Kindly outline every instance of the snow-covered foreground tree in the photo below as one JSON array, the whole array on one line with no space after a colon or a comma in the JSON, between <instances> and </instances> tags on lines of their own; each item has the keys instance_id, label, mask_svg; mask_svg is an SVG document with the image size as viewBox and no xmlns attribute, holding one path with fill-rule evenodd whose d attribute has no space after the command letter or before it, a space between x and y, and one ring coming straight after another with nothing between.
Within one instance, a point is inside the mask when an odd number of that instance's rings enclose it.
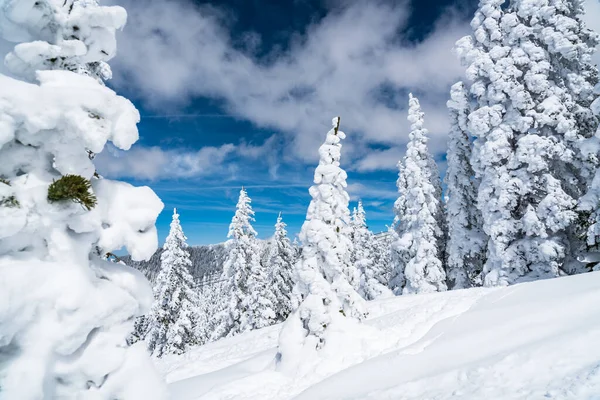
<instances>
[{"instance_id":1,"label":"snow-covered foreground tree","mask_svg":"<svg viewBox=\"0 0 600 400\"><path fill-rule=\"evenodd\" d=\"M446 290L446 276L443 263L443 241L444 237L443 226L443 210L441 200L441 185L439 173L436 164L427 147L427 131L423 126L423 116L418 99L410 94L408 120L412 123L405 157L399 164L400 173L397 184L400 195L395 204L395 212L396 216L395 227L397 238L393 246L397 255L394 260L395 277L399 277L403 275L406 281L404 287L392 287L397 294L406 294L423 293Z\"/></svg>"},{"instance_id":2,"label":"snow-covered foreground tree","mask_svg":"<svg viewBox=\"0 0 600 400\"><path fill-rule=\"evenodd\" d=\"M346 188L347 174L340 168L341 142L345 135L339 128L340 118L333 118L333 128L327 133L326 142L319 148L320 161L314 175L314 184L309 191L312 198L300 235L302 246L302 254L295 267L296 281L294 293L299 295L300 306L287 320L282 330L279 343L280 363L286 368L293 368L305 351L311 352L324 346L327 340L327 333L346 325L345 320L362 320L366 315L365 303L349 281L347 272L351 267L352 243L350 239L349 198Z\"/></svg>"},{"instance_id":3,"label":"snow-covered foreground tree","mask_svg":"<svg viewBox=\"0 0 600 400\"><path fill-rule=\"evenodd\" d=\"M353 211L351 224L352 232L353 251L351 261L359 271L360 275L360 287L359 292L364 299L368 300L372 300L377 298L388 297L394 294L387 288L385 265L378 262L376 243L374 235L367 227L366 214L361 201L359 199L358 206Z\"/></svg>"},{"instance_id":4,"label":"snow-covered foreground tree","mask_svg":"<svg viewBox=\"0 0 600 400\"><path fill-rule=\"evenodd\" d=\"M477 107L469 116L469 127L476 139L471 162L479 179L478 205L483 217L483 228L489 237L487 260L484 267L484 283L489 286L513 284L518 281L554 277L571 261L570 253L577 240L577 224L576 201L586 184L590 159L584 159L579 155L578 144L591 135L589 125L594 125L585 109L590 102L590 79L596 79L590 71L585 71L590 51L585 42L576 31L582 26L576 15L582 11L580 1L556 1L551 4L533 0L513 1L505 11L500 0L482 0L472 24L474 34L457 42L457 51L467 68L467 76L472 82L471 91L478 101ZM544 13L538 12L544 4Z\"/></svg>"},{"instance_id":5,"label":"snow-covered foreground tree","mask_svg":"<svg viewBox=\"0 0 600 400\"><path fill-rule=\"evenodd\" d=\"M272 323L275 319L275 313L273 309L273 298L266 284L267 274L260 262L260 249L256 239L256 232L250 223L254 220L254 212L251 206L251 200L248 196L246 191L242 188L240 192L235 214L230 225L228 236L231 240L229 244L229 253L224 265L223 277L227 282L225 286L226 300L219 317L220 322L212 336L216 338L234 335L244 331L266 326Z\"/></svg>"},{"instance_id":6,"label":"snow-covered foreground tree","mask_svg":"<svg viewBox=\"0 0 600 400\"><path fill-rule=\"evenodd\" d=\"M198 298L194 290L194 281L188 270L192 265L187 249L186 237L183 232L176 209L174 209L170 230L165 242L161 256L161 269L158 275L154 289L155 300L150 313L147 317L148 323L148 332L146 336L148 348L154 356L161 357L167 354L181 354L190 346L198 343L195 333L195 326L198 319Z\"/></svg>"},{"instance_id":7,"label":"snow-covered foreground tree","mask_svg":"<svg viewBox=\"0 0 600 400\"><path fill-rule=\"evenodd\" d=\"M465 87L461 81L451 87L450 99L447 104L450 111L451 123L451 128L448 141L446 183L446 213L448 232L447 251L447 272L450 289L461 289L476 285L479 279L485 259L486 239L482 229L481 217L476 206L477 190L474 179L474 173L470 164L471 154L471 145L468 130L469 101Z\"/></svg>"},{"instance_id":8,"label":"snow-covered foreground tree","mask_svg":"<svg viewBox=\"0 0 600 400\"><path fill-rule=\"evenodd\" d=\"M278 322L282 322L290 315L293 310L292 299L292 290L294 285L293 276L293 267L296 260L296 256L295 251L287 235L286 225L279 214L275 227L275 233L270 246L267 264L269 271L269 286L271 286L275 301L274 308Z\"/></svg>"},{"instance_id":9,"label":"snow-covered foreground tree","mask_svg":"<svg viewBox=\"0 0 600 400\"><path fill-rule=\"evenodd\" d=\"M123 265L104 260L103 255L125 247L135 260L148 259L158 246L154 222L163 205L151 189L96 177L91 154L101 152L108 140L125 151L138 139L139 114L132 104L100 83L110 71L106 63L115 53L115 31L125 24L126 11L119 7L100 7L92 1L0 1L1 36L19 43L5 61L13 74L31 82L0 75L0 278L0 291L4 300L0 302L0 397L19 400L61 398L128 399L166 399L160 377L156 374L142 343L127 347L126 338L133 329L134 319L148 310L152 302L152 291L140 273ZM92 65L101 66L106 73L90 77ZM70 65L48 66L59 61Z\"/></svg>"}]
</instances>

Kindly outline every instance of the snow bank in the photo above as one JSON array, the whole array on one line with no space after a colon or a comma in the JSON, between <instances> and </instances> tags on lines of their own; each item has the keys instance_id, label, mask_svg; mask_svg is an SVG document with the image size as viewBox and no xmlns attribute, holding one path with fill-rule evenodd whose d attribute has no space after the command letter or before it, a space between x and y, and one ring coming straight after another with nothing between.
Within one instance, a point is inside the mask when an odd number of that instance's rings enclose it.
<instances>
[{"instance_id":1,"label":"snow bank","mask_svg":"<svg viewBox=\"0 0 600 400\"><path fill-rule=\"evenodd\" d=\"M146 281L138 271L119 265L117 270L110 262L97 261L96 272L68 262L56 262L0 257L0 348L3 355L0 359L0 399L46 399L51 392L53 398L73 398L74 394L91 399L107 398L152 399L164 395L160 377L146 362L148 356L143 348L127 347L124 338L132 329L133 321L131 316L144 312L149 303Z\"/></svg>"}]
</instances>

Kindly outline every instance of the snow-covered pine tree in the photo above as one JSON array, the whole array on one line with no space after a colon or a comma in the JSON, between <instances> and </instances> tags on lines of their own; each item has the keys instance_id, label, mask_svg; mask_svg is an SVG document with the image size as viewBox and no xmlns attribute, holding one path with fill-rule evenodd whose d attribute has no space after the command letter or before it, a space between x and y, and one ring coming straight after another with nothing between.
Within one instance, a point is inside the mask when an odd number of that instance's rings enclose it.
<instances>
[{"instance_id":1,"label":"snow-covered pine tree","mask_svg":"<svg viewBox=\"0 0 600 400\"><path fill-rule=\"evenodd\" d=\"M194 288L194 281L188 270L192 265L187 249L186 237L183 232L176 209L174 210L169 234L165 242L161 256L161 270L157 277L154 290L155 296L155 301L148 316L148 331L146 338L148 348L154 356L159 357L168 354L182 354L190 346L198 344L195 332L196 327L198 298Z\"/></svg>"},{"instance_id":2,"label":"snow-covered pine tree","mask_svg":"<svg viewBox=\"0 0 600 400\"><path fill-rule=\"evenodd\" d=\"M481 181L478 193L478 206L482 213L484 230L489 237L487 260L484 267L484 283L489 286L506 285L520 281L557 276L569 260L572 235L571 230L577 219L575 192L577 177L581 172L577 153L568 142L578 137L577 119L571 109L572 97L555 78L551 58L542 39L543 33L553 30L536 26L539 15L531 14L530 6L534 3L513 1L509 10L502 10L502 1L482 0L472 24L475 33L457 42L458 53L468 67L467 76L472 81L471 90L479 103L469 117L469 128L476 138L471 163ZM552 34L556 40L561 35Z\"/></svg>"},{"instance_id":3,"label":"snow-covered pine tree","mask_svg":"<svg viewBox=\"0 0 600 400\"><path fill-rule=\"evenodd\" d=\"M246 191L242 188L240 192L235 214L230 225L228 236L231 240L228 244L229 253L224 265L223 279L227 281L226 286L227 300L221 313L219 325L214 332L217 337L233 336L245 330L252 329L253 323L248 315L248 302L252 293L250 285L260 285L263 277L260 261L260 249L256 240L256 232L250 223L254 220L254 212L251 206L251 200L248 196ZM262 303L263 310L268 310L270 306ZM267 317L271 315L269 311L265 311Z\"/></svg>"},{"instance_id":4,"label":"snow-covered pine tree","mask_svg":"<svg viewBox=\"0 0 600 400\"><path fill-rule=\"evenodd\" d=\"M485 255L487 238L483 232L480 213L476 206L477 190L474 178L474 172L470 164L471 154L471 145L467 125L470 110L468 96L463 82L458 82L451 87L450 99L447 103L450 112L451 128L448 141L447 160L448 165L445 179L447 187L446 194L446 213L448 232L448 238L446 250L447 262L447 276L450 289L460 289L470 287L474 285L482 271Z\"/></svg>"},{"instance_id":5,"label":"snow-covered pine tree","mask_svg":"<svg viewBox=\"0 0 600 400\"><path fill-rule=\"evenodd\" d=\"M275 227L275 233L270 245L268 262L269 274L269 286L271 286L275 297L275 311L278 322L282 322L290 315L293 310L292 301L292 290L294 285L293 274L293 267L296 260L295 248L293 248L287 235L286 225L283 221L280 212Z\"/></svg>"},{"instance_id":6,"label":"snow-covered pine tree","mask_svg":"<svg viewBox=\"0 0 600 400\"><path fill-rule=\"evenodd\" d=\"M378 259L376 252L376 241L373 233L368 229L365 210L360 199L357 206L353 211L351 224L352 230L353 252L351 258L352 261L360 273L360 287L359 292L364 299L369 300L373 300L379 298L392 296L391 292L387 287L387 282L385 270L383 270L383 265L377 263Z\"/></svg>"},{"instance_id":7,"label":"snow-covered pine tree","mask_svg":"<svg viewBox=\"0 0 600 400\"><path fill-rule=\"evenodd\" d=\"M444 218L442 205L440 176L436 164L427 147L427 131L423 126L423 113L417 98L410 93L408 119L411 123L411 129L405 157L399 164L400 172L397 184L400 195L395 204L397 241L393 244L398 255L394 268L403 272L406 282L402 294L424 293L447 290L446 277L443 262L443 242L444 238L443 225ZM397 272L395 276L401 276L401 272Z\"/></svg>"},{"instance_id":8,"label":"snow-covered pine tree","mask_svg":"<svg viewBox=\"0 0 600 400\"><path fill-rule=\"evenodd\" d=\"M122 7L101 7L94 3L64 7L62 1L40 0L28 2L0 0L1 39L19 43L5 60L16 79L0 74L0 261L0 293L11 301L0 301L0 313L3 317L0 372L0 397L8 399L93 398L100 399L131 398L166 399L166 391L141 342L127 347L126 340L133 327L134 319L148 310L152 302L152 290L141 273L126 266L103 259L104 255L125 247L134 260L148 259L158 246L154 221L164 206L151 189L94 177L95 167L87 152L100 153L108 141L125 151L138 139L139 114L131 103L95 79L60 68L44 70L32 59L24 59L19 68L10 61L15 57L27 55L51 60L47 49L62 55L76 48L78 56L72 61L77 73L89 63L104 63L115 55L115 31L125 24L126 12ZM74 25L82 34L79 39L63 40Z\"/></svg>"},{"instance_id":9,"label":"snow-covered pine tree","mask_svg":"<svg viewBox=\"0 0 600 400\"><path fill-rule=\"evenodd\" d=\"M550 65L549 80L555 87L551 87L545 97L556 96L560 101L561 109L552 114L550 118L560 115L562 125L567 125L566 129L555 128L554 137L558 134L562 143L574 157L568 159L555 161L551 169L555 172L554 176L561 181L561 185L571 198L578 199L585 194L598 167L597 139L594 134L598 126L598 119L591 110L591 104L595 97L593 90L598 81L598 69L591 59L598 44L598 35L586 27L582 19L584 9L583 0L557 0L550 2L544 2L532 0L517 0L511 6L525 25L529 27L539 46L545 50ZM569 273L584 272L585 268L576 259L580 252L585 249L585 241L581 240L592 221L588 220L588 211L580 207L577 211L578 217L568 230L570 253L561 268ZM543 13L538 12L543 9Z\"/></svg>"},{"instance_id":10,"label":"snow-covered pine tree","mask_svg":"<svg viewBox=\"0 0 600 400\"><path fill-rule=\"evenodd\" d=\"M294 357L299 351L298 346L309 351L322 347L326 341L327 330L349 318L361 320L366 316L365 302L348 281L347 271L351 266L352 243L349 237L349 197L346 191L347 174L340 168L341 142L345 135L339 128L340 118L332 119L333 127L327 134L325 142L319 149L320 160L314 175L314 184L309 191L312 199L308 209L307 216L300 233L300 238L302 245L302 254L295 267L296 281L294 292L301 302L298 308L287 320L280 336L279 349L283 363L294 363Z\"/></svg>"},{"instance_id":11,"label":"snow-covered pine tree","mask_svg":"<svg viewBox=\"0 0 600 400\"><path fill-rule=\"evenodd\" d=\"M516 139L510 122L521 120L520 108L524 108L524 103L531 102L529 94L517 79L521 74L509 54L511 49L504 40L506 27L503 22L505 12L502 8L503 0L480 0L479 7L471 23L473 34L460 39L455 46L461 60L467 67L467 78L472 81L471 92L477 100L476 108L469 116L469 129L476 138L472 155L471 162L480 184L478 192L478 207L482 214L484 231L489 236L487 257L483 273L485 286L510 284L523 273L519 272L513 273L511 268L508 247L517 237L519 228L517 222L511 217L511 209L517 206L518 202L519 183L511 176L509 165L514 158L514 143ZM516 95L516 91L521 91L522 97L514 106L506 92L510 89ZM510 123L503 123L506 116Z\"/></svg>"},{"instance_id":12,"label":"snow-covered pine tree","mask_svg":"<svg viewBox=\"0 0 600 400\"><path fill-rule=\"evenodd\" d=\"M276 312L277 300L274 293L274 289L269 278L269 274L268 267L259 260L258 264L254 262L251 266L247 284L249 292L243 303L245 311L242 315L241 328L242 332L266 327L277 323L277 316Z\"/></svg>"}]
</instances>

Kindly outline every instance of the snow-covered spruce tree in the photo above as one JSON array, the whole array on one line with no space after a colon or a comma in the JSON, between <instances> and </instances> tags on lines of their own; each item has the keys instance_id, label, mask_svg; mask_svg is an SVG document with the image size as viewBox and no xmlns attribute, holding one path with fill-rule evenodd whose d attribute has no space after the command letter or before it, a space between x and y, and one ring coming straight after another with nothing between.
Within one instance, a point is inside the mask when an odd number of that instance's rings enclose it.
<instances>
[{"instance_id":1,"label":"snow-covered spruce tree","mask_svg":"<svg viewBox=\"0 0 600 400\"><path fill-rule=\"evenodd\" d=\"M286 225L283 221L280 212L275 227L275 233L271 242L269 252L269 256L267 265L269 269L269 286L271 286L275 299L274 309L276 314L277 321L282 322L290 315L293 310L292 301L292 290L294 286L293 273L293 267L296 260L296 255L294 250L287 235Z\"/></svg>"},{"instance_id":2,"label":"snow-covered spruce tree","mask_svg":"<svg viewBox=\"0 0 600 400\"><path fill-rule=\"evenodd\" d=\"M223 277L227 280L226 287L227 299L226 304L220 316L220 323L216 330L216 334L221 337L235 335L241 332L270 324L275 317L271 296L262 296L266 291L266 274L260 262L260 248L256 239L256 232L250 223L254 220L254 212L251 206L251 200L248 196L246 191L242 188L240 192L235 214L230 225L228 236L231 240L228 245L229 253L224 265Z\"/></svg>"},{"instance_id":3,"label":"snow-covered spruce tree","mask_svg":"<svg viewBox=\"0 0 600 400\"><path fill-rule=\"evenodd\" d=\"M598 82L598 69L591 59L598 44L598 35L587 28L582 20L584 9L582 0L558 0L547 2L528 0L513 1L512 7L525 25L529 27L535 36L537 42L546 52L550 64L549 81L558 87L551 87L551 94L560 99L562 119L572 126L563 131L557 129L563 144L574 156L569 160L558 160L552 168L556 177L561 179L562 186L571 198L577 199L587 192L598 165L598 138L593 137L598 125L598 119L591 110L591 104L595 97L593 91L594 87ZM580 252L585 249L585 232L593 221L588 219L589 211L584 207L578 207L578 217L567 231L569 238L570 254L561 268L569 273L583 272L586 268L575 260Z\"/></svg>"},{"instance_id":4,"label":"snow-covered spruce tree","mask_svg":"<svg viewBox=\"0 0 600 400\"><path fill-rule=\"evenodd\" d=\"M581 162L575 149L569 142L578 136L577 119L572 111L573 99L562 83L556 81L551 57L540 35L545 28L535 27L538 16L527 15L525 2L512 2L508 10L501 10L502 1L485 0L480 2L480 7L472 23L474 34L457 42L457 50L464 64L468 66L467 76L472 82L471 91L478 101L477 107L469 116L469 127L476 139L472 156L472 164L479 179L478 206L482 213L484 230L489 237L487 258L483 273L485 286L506 285L519 281L557 276L568 262L572 238L572 228L579 216L575 213L577 178L581 173ZM553 7L546 7L545 11L550 12Z\"/></svg>"},{"instance_id":5,"label":"snow-covered spruce tree","mask_svg":"<svg viewBox=\"0 0 600 400\"><path fill-rule=\"evenodd\" d=\"M447 160L448 165L445 179L447 187L446 192L446 213L448 233L448 238L446 250L447 262L447 277L450 289L460 289L474 286L482 271L485 255L487 238L483 232L480 213L476 206L477 190L474 179L474 172L470 164L471 154L471 145L467 126L470 109L467 92L463 83L459 82L451 87L450 99L447 103L450 112L451 128L448 141Z\"/></svg>"},{"instance_id":6,"label":"snow-covered spruce tree","mask_svg":"<svg viewBox=\"0 0 600 400\"><path fill-rule=\"evenodd\" d=\"M138 138L139 114L132 104L93 78L70 71L59 70L30 72L40 68L33 63L15 67L7 60L16 79L0 74L0 268L0 293L11 302L0 301L1 329L0 398L25 400L45 398L146 399L166 399L165 389L142 344L127 346L126 340L133 327L134 318L147 312L152 302L152 289L140 273L126 266L104 260L103 255L125 247L134 260L148 259L157 247L155 220L164 205L148 187L137 188L122 182L94 178L95 167L87 152L100 153L108 141L126 151ZM76 46L81 61L104 63L114 56L114 32L125 24L126 12L120 7L101 7L91 2L83 8L79 3L65 9L62 1L0 1L0 34L4 39L21 43L11 54L44 55L49 45L61 54ZM74 23L85 33L85 40L64 41L65 34ZM49 195L49 188L66 176L78 176L74 186L55 184L57 197Z\"/></svg>"},{"instance_id":7,"label":"snow-covered spruce tree","mask_svg":"<svg viewBox=\"0 0 600 400\"><path fill-rule=\"evenodd\" d=\"M377 264L376 247L376 241L374 235L368 228L366 220L366 214L361 201L359 199L358 206L353 211L351 224L352 230L353 254L352 252L351 260L359 271L361 276L359 293L367 300L371 300L392 295L391 291L386 286L386 280L385 271L381 268L384 266Z\"/></svg>"},{"instance_id":8,"label":"snow-covered spruce tree","mask_svg":"<svg viewBox=\"0 0 600 400\"><path fill-rule=\"evenodd\" d=\"M362 320L366 315L365 302L348 281L348 275L344 272L351 267L352 242L349 238L350 234L347 185L347 176L344 170L340 168L341 142L345 135L339 128L340 118L332 119L333 127L327 134L326 140L319 150L320 160L314 175L314 184L309 191L312 198L300 235L302 246L302 254L295 267L296 281L294 291L301 302L297 310L288 318L280 335L279 347L281 362L285 365L293 365L298 354L301 350L311 351L321 348L325 343L328 330L344 325L344 320L353 319Z\"/></svg>"},{"instance_id":9,"label":"snow-covered spruce tree","mask_svg":"<svg viewBox=\"0 0 600 400\"><path fill-rule=\"evenodd\" d=\"M245 312L242 316L241 327L241 331L248 331L263 328L277 323L277 316L276 312L277 302L272 284L269 278L269 274L268 267L260 261L251 265L248 281L248 288L249 292L243 303Z\"/></svg>"},{"instance_id":10,"label":"snow-covered spruce tree","mask_svg":"<svg viewBox=\"0 0 600 400\"><path fill-rule=\"evenodd\" d=\"M399 164L400 172L397 184L400 195L395 205L397 220L395 228L398 237L394 245L400 262L393 267L403 271L406 281L402 294L424 293L447 290L443 261L444 257L443 250L443 214L440 177L436 164L427 147L427 131L423 126L423 116L418 99L409 94L409 103L408 120L412 123L405 157Z\"/></svg>"},{"instance_id":11,"label":"snow-covered spruce tree","mask_svg":"<svg viewBox=\"0 0 600 400\"><path fill-rule=\"evenodd\" d=\"M194 282L189 270L192 264L187 249L186 237L183 232L176 209L174 209L170 230L164 245L161 257L161 269L156 279L154 290L155 300L148 316L148 331L146 337L148 348L154 356L159 357L168 354L182 354L190 346L198 344L195 332L197 317L198 298L194 288Z\"/></svg>"}]
</instances>

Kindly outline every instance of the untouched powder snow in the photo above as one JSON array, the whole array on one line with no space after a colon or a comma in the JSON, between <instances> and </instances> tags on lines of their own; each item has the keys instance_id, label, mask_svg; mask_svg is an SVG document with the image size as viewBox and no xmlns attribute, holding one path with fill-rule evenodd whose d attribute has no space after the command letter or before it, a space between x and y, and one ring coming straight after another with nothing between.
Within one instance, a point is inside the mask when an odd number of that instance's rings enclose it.
<instances>
[{"instance_id":1,"label":"untouched powder snow","mask_svg":"<svg viewBox=\"0 0 600 400\"><path fill-rule=\"evenodd\" d=\"M276 349L280 325L254 331L196 348L182 356L171 356L157 361L169 384L172 400L204 399L430 399L600 399L600 313L600 272L492 289L472 289L392 298L368 303L370 317L359 332L346 332L329 341L323 352L321 362L295 375L278 372L276 360Z\"/></svg>"}]
</instances>

